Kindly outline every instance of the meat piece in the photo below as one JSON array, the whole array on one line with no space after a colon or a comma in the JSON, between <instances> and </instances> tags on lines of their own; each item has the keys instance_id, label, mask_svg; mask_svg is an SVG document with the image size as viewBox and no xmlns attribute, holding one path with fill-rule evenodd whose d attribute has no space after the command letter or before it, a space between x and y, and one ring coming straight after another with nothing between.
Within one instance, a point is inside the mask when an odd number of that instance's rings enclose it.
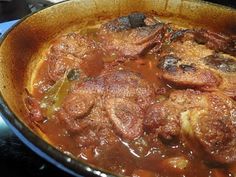
<instances>
[{"instance_id":1,"label":"meat piece","mask_svg":"<svg viewBox=\"0 0 236 177\"><path fill-rule=\"evenodd\" d=\"M64 100L62 106L56 115L62 124L65 125L66 130L70 133L70 135L76 142L78 147L92 147L96 146L113 144L119 141L118 138L112 129L112 126L106 114L107 114L103 105L104 104L99 97L96 97L96 103L94 95L90 94L86 94L78 91L79 92L71 92Z\"/></svg>"},{"instance_id":2,"label":"meat piece","mask_svg":"<svg viewBox=\"0 0 236 177\"><path fill-rule=\"evenodd\" d=\"M71 93L66 97L64 102L63 105L62 105L66 113L70 115L69 116L75 119L77 118L81 118L85 116L89 113L92 108L94 104L94 99L91 95L79 94L80 93L75 94Z\"/></svg>"},{"instance_id":3,"label":"meat piece","mask_svg":"<svg viewBox=\"0 0 236 177\"><path fill-rule=\"evenodd\" d=\"M188 29L174 30L172 28L173 31L169 33L169 38L170 42L177 41L178 40L182 40L183 37L187 36L187 35L192 33L192 30Z\"/></svg>"},{"instance_id":4,"label":"meat piece","mask_svg":"<svg viewBox=\"0 0 236 177\"><path fill-rule=\"evenodd\" d=\"M174 141L179 138L178 137L180 133L180 128L179 117L177 108L173 107L170 102L165 102L161 103L157 103L151 106L147 111L144 122L144 127L146 132L152 133L156 133L162 140L172 142L170 141Z\"/></svg>"},{"instance_id":5,"label":"meat piece","mask_svg":"<svg viewBox=\"0 0 236 177\"><path fill-rule=\"evenodd\" d=\"M208 160L212 160L216 162L223 163L230 163L235 162L236 158L236 123L235 125L236 117L236 105L234 101L227 97L219 93L214 93L210 94L206 93L200 93L193 96L192 95L192 99L198 99L199 104L182 112L181 113L181 125L183 133L183 138L187 145L196 152L199 152ZM193 94L189 92L188 94ZM204 152L200 152L201 150Z\"/></svg>"},{"instance_id":6,"label":"meat piece","mask_svg":"<svg viewBox=\"0 0 236 177\"><path fill-rule=\"evenodd\" d=\"M229 55L223 54L216 54L208 56L204 58L203 58L201 62L203 62L208 68L212 70L216 73L223 78L220 85L219 85L218 89L228 96L236 100L236 58Z\"/></svg>"},{"instance_id":7,"label":"meat piece","mask_svg":"<svg viewBox=\"0 0 236 177\"><path fill-rule=\"evenodd\" d=\"M24 102L29 115L29 119L34 122L34 121L39 122L44 120L44 118L42 112L40 108L40 103L27 91L29 90L25 90L25 95Z\"/></svg>"},{"instance_id":8,"label":"meat piece","mask_svg":"<svg viewBox=\"0 0 236 177\"><path fill-rule=\"evenodd\" d=\"M133 13L129 15L128 16L128 20L131 28L134 28L146 26L145 22L146 16L142 13L141 13L135 12L137 13Z\"/></svg>"},{"instance_id":9,"label":"meat piece","mask_svg":"<svg viewBox=\"0 0 236 177\"><path fill-rule=\"evenodd\" d=\"M104 67L104 63L102 59L98 57L101 57L95 53L94 55L90 54L91 56L86 58L86 59L82 61L84 62L81 62L80 67L82 69L86 76L90 77L94 77L99 75L102 71Z\"/></svg>"},{"instance_id":10,"label":"meat piece","mask_svg":"<svg viewBox=\"0 0 236 177\"><path fill-rule=\"evenodd\" d=\"M225 94L235 99L236 97L236 81L235 79L236 75L235 68L236 58L227 54L217 53L213 50L209 49L207 45L203 45L195 42L194 32L190 31L183 32L176 38L171 43L168 47L163 48L159 58L160 62L159 66L162 70L161 77L170 84L181 87L188 88L196 88L200 90L207 91L221 91Z\"/></svg>"},{"instance_id":11,"label":"meat piece","mask_svg":"<svg viewBox=\"0 0 236 177\"><path fill-rule=\"evenodd\" d=\"M166 55L168 56L165 56L161 59L160 64L160 66L161 68L167 70L165 71L173 72L177 71L177 65L178 63L181 59L177 57L170 55Z\"/></svg>"},{"instance_id":12,"label":"meat piece","mask_svg":"<svg viewBox=\"0 0 236 177\"><path fill-rule=\"evenodd\" d=\"M103 69L103 65L99 63L102 62L101 56L102 57L101 51L100 53L99 48L95 43L95 42L91 40L86 37L76 33L69 33L69 34L61 36L52 42L49 52L47 54L48 74L50 78L54 81L58 80L59 79L63 76L65 72L70 70L73 69L77 69L77 70L81 69L81 64L82 64L88 60L93 64L98 62L100 67L99 69L98 67L99 72ZM85 67L87 67L87 64L85 64Z\"/></svg>"},{"instance_id":13,"label":"meat piece","mask_svg":"<svg viewBox=\"0 0 236 177\"><path fill-rule=\"evenodd\" d=\"M109 99L107 102L106 106L108 113L110 119L114 126L116 130L122 137L133 140L141 135L143 130L142 128L143 112L140 107L136 104L128 100L119 98L114 98L116 99Z\"/></svg>"},{"instance_id":14,"label":"meat piece","mask_svg":"<svg viewBox=\"0 0 236 177\"><path fill-rule=\"evenodd\" d=\"M161 64L161 68L165 69L164 70L164 74L163 72L162 78L171 83L178 86L194 88L198 88L204 90L209 90L218 87L221 81L221 77L220 77L209 69L205 69L197 68L198 67L193 64L195 63L187 64L178 64L180 63L184 63L180 59L172 55L167 55L162 58Z\"/></svg>"},{"instance_id":15,"label":"meat piece","mask_svg":"<svg viewBox=\"0 0 236 177\"><path fill-rule=\"evenodd\" d=\"M196 71L186 71L180 67L180 68L177 69L176 72L171 72L163 74L163 78L166 80L167 80L177 86L192 88L199 88L203 90L213 90L220 84L221 78L213 73L211 71L207 70L196 69ZM191 65L186 65L190 68Z\"/></svg>"},{"instance_id":16,"label":"meat piece","mask_svg":"<svg viewBox=\"0 0 236 177\"><path fill-rule=\"evenodd\" d=\"M77 140L81 140L80 146L97 143L101 140L98 136L101 129L108 129L117 134L117 135L129 140L135 139L141 135L143 131L142 125L143 117L143 109L146 109L153 100L154 96L154 90L146 81L141 78L141 76L133 72L122 70L110 70L104 72L102 75L90 80L83 82L85 83L78 82L74 85L64 100L61 109L58 111L57 116L66 127L68 131L75 135ZM113 125L116 129L112 129Z\"/></svg>"},{"instance_id":17,"label":"meat piece","mask_svg":"<svg viewBox=\"0 0 236 177\"><path fill-rule=\"evenodd\" d=\"M165 25L159 23L151 25L146 25L145 20L145 15L141 13L136 13L126 16L120 17L104 24L101 27L98 34L103 47L110 53L114 53L120 57L135 57L139 55L143 55L147 53L150 49L157 45L161 46L162 40L163 40L166 29Z\"/></svg>"},{"instance_id":18,"label":"meat piece","mask_svg":"<svg viewBox=\"0 0 236 177\"><path fill-rule=\"evenodd\" d=\"M235 39L232 37L217 33L216 33L209 30L200 29L202 30L194 29L178 29L168 27L171 29L169 33L165 34L167 35L166 40L170 42L177 41L181 40L182 42L188 38L191 40L193 40L199 44L205 45L207 47L217 52L223 52L227 54L229 54L235 57L236 57L236 50Z\"/></svg>"},{"instance_id":19,"label":"meat piece","mask_svg":"<svg viewBox=\"0 0 236 177\"><path fill-rule=\"evenodd\" d=\"M104 71L102 75L99 76L94 79L88 81L81 85L81 84L75 86L74 91L76 92L78 91L91 94L99 95L104 98L106 99L113 98L126 98L132 101L137 103L142 109L146 109L151 102L153 101L155 93L153 87L148 84L148 82L143 79L142 79L141 75L137 74L137 73L125 70L110 70L112 71L107 70L109 71Z\"/></svg>"},{"instance_id":20,"label":"meat piece","mask_svg":"<svg viewBox=\"0 0 236 177\"><path fill-rule=\"evenodd\" d=\"M76 132L82 130L86 125L80 122L83 122L78 119L82 119L90 113L94 104L94 98L92 95L76 93L69 93L71 94L67 95L63 102L62 106L59 111L58 116L60 120L64 123L65 123L66 127L72 132Z\"/></svg>"},{"instance_id":21,"label":"meat piece","mask_svg":"<svg viewBox=\"0 0 236 177\"><path fill-rule=\"evenodd\" d=\"M144 122L144 127L145 131L149 133L153 133L157 134L160 138L166 142L174 142L179 139L181 131L180 118L180 114L181 110L185 109L191 106L191 104L196 100L193 100L189 99L186 95L182 94L180 95L183 97L177 97L179 92L175 91L170 94L169 98L162 101L158 103L156 103L150 106L146 112ZM180 93L182 93L181 90Z\"/></svg>"},{"instance_id":22,"label":"meat piece","mask_svg":"<svg viewBox=\"0 0 236 177\"><path fill-rule=\"evenodd\" d=\"M216 55L211 55L206 57L203 59L205 64L209 66L210 67L225 73L235 73L236 71L236 60L235 60L232 58L226 56L225 58L223 55L218 55L214 54Z\"/></svg>"},{"instance_id":23,"label":"meat piece","mask_svg":"<svg viewBox=\"0 0 236 177\"><path fill-rule=\"evenodd\" d=\"M138 74L134 72L122 70L119 71L111 72L104 75L106 79L106 85L107 85L105 93L107 97L126 98L128 98L133 101L135 102L143 109L147 108L148 105L153 101L154 95L154 91L153 87L149 85L147 81L146 81Z\"/></svg>"},{"instance_id":24,"label":"meat piece","mask_svg":"<svg viewBox=\"0 0 236 177\"><path fill-rule=\"evenodd\" d=\"M213 31L205 30L195 30L194 33L194 37L197 42L201 44L204 44L211 49L212 49L218 52L222 52L227 53L236 57L236 48L235 41L230 37L226 36L222 34L211 32Z\"/></svg>"},{"instance_id":25,"label":"meat piece","mask_svg":"<svg viewBox=\"0 0 236 177\"><path fill-rule=\"evenodd\" d=\"M169 136L162 136L166 134L180 138L184 145L200 156L208 160L221 163L230 163L236 161L236 123L235 125L236 117L236 103L231 99L218 92L210 93L206 93L198 91L188 90L186 91L175 91L171 93L169 99L161 103L152 106L148 112L144 124L145 128L160 135L164 138L169 138Z\"/></svg>"}]
</instances>

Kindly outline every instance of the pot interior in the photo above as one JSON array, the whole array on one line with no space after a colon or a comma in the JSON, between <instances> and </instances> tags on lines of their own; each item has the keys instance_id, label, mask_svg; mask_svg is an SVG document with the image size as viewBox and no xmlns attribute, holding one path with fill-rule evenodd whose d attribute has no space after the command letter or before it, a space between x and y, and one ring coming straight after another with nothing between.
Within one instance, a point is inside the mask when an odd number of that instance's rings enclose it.
<instances>
[{"instance_id":1,"label":"pot interior","mask_svg":"<svg viewBox=\"0 0 236 177\"><path fill-rule=\"evenodd\" d=\"M236 11L232 9L220 6L197 1L185 0L171 0L167 1L153 0L154 1L146 0L138 1L128 0L73 0L55 5L25 18L8 33L3 40L0 47L0 68L1 72L0 81L0 88L1 94L7 105L20 121L30 128L33 131L38 131L30 125L26 117L26 108L23 101L24 92L26 87L29 88L35 69L40 62L38 59L40 58L41 52L49 41L58 34L75 29L89 21L96 21L124 15L131 12L140 11L146 13L151 12L168 19L177 19L187 24L197 24L203 27L211 28L218 32L222 31L236 35Z\"/></svg>"}]
</instances>

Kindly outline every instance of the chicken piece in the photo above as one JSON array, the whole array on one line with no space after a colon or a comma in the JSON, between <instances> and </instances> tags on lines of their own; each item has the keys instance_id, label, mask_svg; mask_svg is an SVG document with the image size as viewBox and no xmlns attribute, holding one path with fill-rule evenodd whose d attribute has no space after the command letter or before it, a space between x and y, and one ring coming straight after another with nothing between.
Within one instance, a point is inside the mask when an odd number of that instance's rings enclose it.
<instances>
[{"instance_id":1,"label":"chicken piece","mask_svg":"<svg viewBox=\"0 0 236 177\"><path fill-rule=\"evenodd\" d=\"M205 45L200 44L196 43L194 37L193 33L186 33L181 33L180 37L178 36L169 46L164 48L160 55L160 65L159 65L162 70L162 78L169 83L178 86L186 88L194 88L205 91L223 91L226 95L236 99L236 79L235 81L236 73L235 69L236 63L236 58L227 54L223 54L217 53Z\"/></svg>"},{"instance_id":2,"label":"chicken piece","mask_svg":"<svg viewBox=\"0 0 236 177\"><path fill-rule=\"evenodd\" d=\"M110 53L114 53L120 57L136 57L139 55L144 55L151 49L156 45L161 46L164 35L166 31L166 25L159 23L149 25L145 23L146 16L141 13L134 13L127 16L120 17L106 23L102 25L98 33L99 38L102 43L103 48Z\"/></svg>"},{"instance_id":3,"label":"chicken piece","mask_svg":"<svg viewBox=\"0 0 236 177\"><path fill-rule=\"evenodd\" d=\"M56 81L61 78L64 74L66 72L70 70L75 69L79 70L84 67L85 73L85 75L88 67L89 67L88 64L92 65L93 67L96 66L96 71L99 72L103 69L102 53L98 50L98 47L93 40L89 39L85 36L81 36L80 34L76 33L69 33L58 38L52 42L49 52L47 54L48 74L50 79L54 81Z\"/></svg>"},{"instance_id":4,"label":"chicken piece","mask_svg":"<svg viewBox=\"0 0 236 177\"><path fill-rule=\"evenodd\" d=\"M156 131L158 135L160 135L165 138L169 138L169 136L163 136L165 134L177 137L182 141L185 146L189 148L195 153L210 161L221 163L230 163L236 161L236 123L235 125L236 117L236 105L233 100L218 92L210 93L206 93L198 91L188 90L184 91L175 91L171 93L169 99L164 101L163 103L158 103L149 109L144 123L144 127L150 131Z\"/></svg>"}]
</instances>

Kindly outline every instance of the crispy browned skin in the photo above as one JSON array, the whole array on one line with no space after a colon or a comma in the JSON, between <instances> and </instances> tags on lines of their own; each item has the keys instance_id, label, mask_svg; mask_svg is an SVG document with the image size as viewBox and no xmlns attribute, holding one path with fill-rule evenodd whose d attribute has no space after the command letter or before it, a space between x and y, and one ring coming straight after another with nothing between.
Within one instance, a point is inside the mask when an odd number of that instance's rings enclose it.
<instances>
[{"instance_id":1,"label":"crispy browned skin","mask_svg":"<svg viewBox=\"0 0 236 177\"><path fill-rule=\"evenodd\" d=\"M103 68L102 54L99 49L99 48L95 43L93 40L89 39L85 36L81 36L80 34L76 33L69 33L69 34L61 36L54 41L52 41L51 47L47 55L48 70L48 74L50 78L54 81L56 81L61 78L64 74L66 72L72 69L81 69L81 68L85 70L85 74L90 73L86 73L89 64L93 66L98 67L96 71L101 71ZM97 65L93 65L93 63L100 63Z\"/></svg>"},{"instance_id":2,"label":"crispy browned skin","mask_svg":"<svg viewBox=\"0 0 236 177\"><path fill-rule=\"evenodd\" d=\"M193 33L189 33L185 32L182 36L173 40L169 46L164 47L161 53L160 62L160 66L163 72L161 77L166 81L174 85L187 88L196 88L205 91L214 91L218 90L222 91L227 95L233 98L236 98L236 58L227 54L216 53L216 51L226 51L222 49L217 45L223 46L225 41L213 39L209 37L205 39L211 44L211 48L206 44L200 44L196 42L196 35ZM217 50L215 51L211 49L213 49Z\"/></svg>"},{"instance_id":3,"label":"crispy browned skin","mask_svg":"<svg viewBox=\"0 0 236 177\"><path fill-rule=\"evenodd\" d=\"M120 17L106 23L102 25L99 31L98 35L102 43L103 48L110 53L114 53L121 57L135 57L146 54L149 50L156 46L160 47L166 31L166 27L164 24L158 23L147 25L147 22L145 23L146 18L144 14L140 13L136 13L126 16Z\"/></svg>"},{"instance_id":4,"label":"crispy browned skin","mask_svg":"<svg viewBox=\"0 0 236 177\"><path fill-rule=\"evenodd\" d=\"M236 105L234 101L220 93L206 93L198 91L189 90L185 91L176 91L172 92L169 98L162 103L154 104L147 113L147 116L144 122L145 127L151 131L156 133L166 139L176 137L180 138L184 145L192 150L197 154L208 160L223 163L230 163L236 161L236 127L235 123L236 117Z\"/></svg>"}]
</instances>

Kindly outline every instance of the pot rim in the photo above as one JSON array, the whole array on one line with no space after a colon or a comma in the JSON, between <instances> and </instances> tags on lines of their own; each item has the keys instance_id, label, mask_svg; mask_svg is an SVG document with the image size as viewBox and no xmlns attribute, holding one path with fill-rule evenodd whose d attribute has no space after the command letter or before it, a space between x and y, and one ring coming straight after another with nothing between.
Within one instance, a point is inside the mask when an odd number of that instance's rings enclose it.
<instances>
[{"instance_id":1,"label":"pot rim","mask_svg":"<svg viewBox=\"0 0 236 177\"><path fill-rule=\"evenodd\" d=\"M108 177L118 176L106 170L100 169L73 157L57 149L53 146L48 143L40 137L32 130L23 123L23 121L16 116L4 99L4 98L0 90L0 115L7 124L22 142L38 155L57 167L66 172L74 176L81 177L80 175L88 175ZM4 33L0 39L0 48L4 41L11 32L13 30L20 24L33 15L34 15L47 9L47 10L53 6L57 6L59 5L74 2L72 1L65 1L55 4L43 9L29 14L18 21L9 29ZM236 9L229 7L209 2L202 1L198 1L198 3L203 4L209 4L216 7L222 8L236 12ZM197 1L191 0L187 0L191 2L195 2Z\"/></svg>"}]
</instances>

